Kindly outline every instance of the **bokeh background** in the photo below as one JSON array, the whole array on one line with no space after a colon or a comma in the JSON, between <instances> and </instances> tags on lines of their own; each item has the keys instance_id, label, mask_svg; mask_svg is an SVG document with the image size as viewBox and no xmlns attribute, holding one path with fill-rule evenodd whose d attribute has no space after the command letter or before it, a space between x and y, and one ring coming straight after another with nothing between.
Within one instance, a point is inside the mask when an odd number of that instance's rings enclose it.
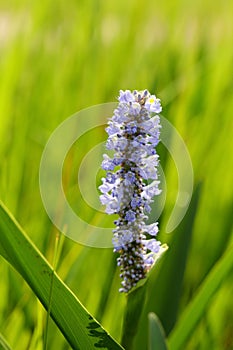
<instances>
[{"instance_id":1,"label":"bokeh background","mask_svg":"<svg viewBox=\"0 0 233 350\"><path fill-rule=\"evenodd\" d=\"M184 139L192 159L195 183L193 200L189 211L180 226L169 235L163 232L176 199L178 179L175 165L166 150L160 145L161 162L167 183L167 193L164 211L160 219L160 239L169 244L170 249L162 259L150 280L145 308L134 349L147 349L147 311L158 313L167 335L173 328L188 304L195 296L201 284L232 241L232 220L233 198L232 181L233 165L232 138L233 86L233 3L229 1L175 1L157 2L150 0L145 2L127 1L62 0L52 1L0 0L0 196L32 239L49 261L53 261L56 237L59 233L49 220L42 203L39 188L39 168L41 155L51 133L64 120L81 109L97 104L115 101L120 89L148 89L162 100L163 114L176 128ZM61 245L57 271L86 307L116 339L120 340L125 297L118 293L119 279L112 250L85 247L63 237ZM0 257L0 329L14 350L42 350L46 313L22 278ZM185 349L233 349L233 281L231 273L209 302L208 308L187 343ZM70 151L63 168L64 188L74 209L88 220L94 215L98 222L113 220L95 212L83 202L77 183L77 170L85 154L97 144L107 139L103 127L88 132ZM70 348L51 320L48 332L48 348L60 350ZM103 174L99 170L96 180L97 187ZM92 168L90 163L86 173L87 180Z\"/></svg>"}]
</instances>

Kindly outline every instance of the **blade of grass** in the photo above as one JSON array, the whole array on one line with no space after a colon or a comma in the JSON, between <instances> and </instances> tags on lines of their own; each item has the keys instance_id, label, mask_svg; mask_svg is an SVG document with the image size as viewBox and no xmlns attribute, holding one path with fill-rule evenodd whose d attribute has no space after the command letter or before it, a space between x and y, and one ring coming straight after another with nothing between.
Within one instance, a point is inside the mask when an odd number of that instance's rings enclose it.
<instances>
[{"instance_id":1,"label":"blade of grass","mask_svg":"<svg viewBox=\"0 0 233 350\"><path fill-rule=\"evenodd\" d=\"M48 308L52 277L53 275L53 286L50 310L51 310L51 316L73 349L88 349L92 350L96 347L102 347L113 350L122 348L101 326L87 311L67 286L63 283L43 256L28 238L2 203L0 206L0 252L4 251L4 256L8 261L22 276L32 289L46 309Z\"/></svg>"},{"instance_id":2,"label":"blade of grass","mask_svg":"<svg viewBox=\"0 0 233 350\"><path fill-rule=\"evenodd\" d=\"M0 350L11 350L11 349L7 342L4 338L2 334L0 332Z\"/></svg>"},{"instance_id":3,"label":"blade of grass","mask_svg":"<svg viewBox=\"0 0 233 350\"><path fill-rule=\"evenodd\" d=\"M202 284L195 298L190 303L185 310L178 323L171 333L168 340L169 345L172 350L176 350L183 349L186 341L191 334L194 330L197 324L203 315L211 300L211 299L218 289L226 277L232 273L233 267L233 246L231 246L219 260L212 269Z\"/></svg>"},{"instance_id":4,"label":"blade of grass","mask_svg":"<svg viewBox=\"0 0 233 350\"><path fill-rule=\"evenodd\" d=\"M193 227L200 197L201 185L199 184L195 190L187 213L183 221L173 233L173 237L169 245L169 250L167 254L166 259L160 269L157 277L154 281L151 279L150 291L150 295L148 299L148 311L155 311L162 323L167 335L170 332L176 320L182 288L184 274L188 253L192 238ZM167 291L172 291L172 293L168 293Z\"/></svg>"},{"instance_id":5,"label":"blade of grass","mask_svg":"<svg viewBox=\"0 0 233 350\"><path fill-rule=\"evenodd\" d=\"M44 344L43 342L44 350L48 349L47 348L48 336L49 322L51 310L51 304L53 288L54 276L54 272L56 271L58 255L60 239L60 235L59 231L56 235L55 242L54 254L53 259L53 265L52 263L53 269L53 273L51 277L51 283L49 295L48 311L46 317L46 321L44 339Z\"/></svg>"},{"instance_id":6,"label":"blade of grass","mask_svg":"<svg viewBox=\"0 0 233 350\"><path fill-rule=\"evenodd\" d=\"M167 350L166 340L165 337L165 333L159 319L158 318L155 313L150 313L148 314L149 326L149 338L148 340L149 350Z\"/></svg>"}]
</instances>

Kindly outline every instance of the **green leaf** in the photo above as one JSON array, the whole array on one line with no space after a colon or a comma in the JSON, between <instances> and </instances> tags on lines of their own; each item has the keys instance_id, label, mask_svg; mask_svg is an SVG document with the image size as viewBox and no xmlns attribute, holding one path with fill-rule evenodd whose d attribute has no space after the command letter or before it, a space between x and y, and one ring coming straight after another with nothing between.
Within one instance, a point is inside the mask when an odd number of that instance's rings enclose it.
<instances>
[{"instance_id":1,"label":"green leaf","mask_svg":"<svg viewBox=\"0 0 233 350\"><path fill-rule=\"evenodd\" d=\"M149 350L167 350L166 340L165 337L165 333L161 324L156 314L151 312L151 313L148 314L149 324L149 338L148 340Z\"/></svg>"},{"instance_id":2,"label":"green leaf","mask_svg":"<svg viewBox=\"0 0 233 350\"><path fill-rule=\"evenodd\" d=\"M172 239L169 243L169 250L166 255L162 265L155 280L151 279L151 283L148 287L150 294L148 299L149 305L148 304L149 311L154 311L160 319L167 334L170 332L176 321L183 281L184 274L190 245L192 238L193 227L200 197L201 185L198 185L194 192L189 208L185 217L182 222L172 234L173 235Z\"/></svg>"},{"instance_id":3,"label":"green leaf","mask_svg":"<svg viewBox=\"0 0 233 350\"><path fill-rule=\"evenodd\" d=\"M184 344L188 338L193 332L200 319L203 317L205 311L208 306L211 299L218 289L226 277L232 272L233 268L233 246L231 246L225 253L222 257L215 265L202 284L195 298L190 303L186 308L177 325L171 333L169 337L169 344L171 349L174 350L184 349L185 348Z\"/></svg>"},{"instance_id":4,"label":"green leaf","mask_svg":"<svg viewBox=\"0 0 233 350\"><path fill-rule=\"evenodd\" d=\"M51 316L73 349L80 349L91 350L99 347L113 350L123 349L101 326L87 311L68 287L60 279L40 252L29 239L5 207L0 203L0 252L3 256L22 276L32 289L46 309L50 308L50 312Z\"/></svg>"},{"instance_id":5,"label":"green leaf","mask_svg":"<svg viewBox=\"0 0 233 350\"><path fill-rule=\"evenodd\" d=\"M0 336L0 350L11 350L11 349L7 342L2 335L1 333Z\"/></svg>"}]
</instances>

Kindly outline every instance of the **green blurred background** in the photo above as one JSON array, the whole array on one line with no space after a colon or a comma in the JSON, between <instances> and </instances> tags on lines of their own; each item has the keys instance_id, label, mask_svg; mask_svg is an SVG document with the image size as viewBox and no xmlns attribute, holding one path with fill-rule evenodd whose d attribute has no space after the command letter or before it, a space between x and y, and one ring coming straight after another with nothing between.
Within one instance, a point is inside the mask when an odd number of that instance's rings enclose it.
<instances>
[{"instance_id":1,"label":"green blurred background","mask_svg":"<svg viewBox=\"0 0 233 350\"><path fill-rule=\"evenodd\" d=\"M177 129L185 141L193 163L195 186L195 196L190 211L181 225L171 234L165 234L164 229L175 202L177 190L177 174L175 165L161 145L161 163L166 176L167 194L164 211L160 221L161 232L160 239L171 247L160 263L150 282L144 314L141 321L135 349L146 349L147 333L146 313L151 310L158 314L168 334L215 263L221 256L232 240L232 202L233 142L232 134L233 88L233 3L229 1L177 1L157 2L150 0L145 2L125 1L100 1L88 0L52 1L0 0L0 196L41 251L52 262L57 231L51 223L43 207L39 189L39 164L44 147L51 133L64 120L77 111L96 104L115 101L120 89L148 89L162 100L163 114ZM64 237L57 269L59 274L86 307L116 339L120 340L125 297L118 293L119 283L118 271L115 266L115 257L110 249L87 248ZM15 350L42 350L45 313L26 283L0 257L0 330ZM233 290L231 274L209 303L208 309L186 345L185 349L233 349ZM68 192L74 190L71 200L76 210L87 217L94 214L84 206L77 188L77 170L81 160L87 151L106 138L103 128L87 134L80 142L71 149L64 166L64 185ZM48 349L70 349L62 336L51 321L49 325ZM170 266L177 267L178 278ZM97 186L102 172L97 177ZM172 247L178 247L177 254Z\"/></svg>"}]
</instances>

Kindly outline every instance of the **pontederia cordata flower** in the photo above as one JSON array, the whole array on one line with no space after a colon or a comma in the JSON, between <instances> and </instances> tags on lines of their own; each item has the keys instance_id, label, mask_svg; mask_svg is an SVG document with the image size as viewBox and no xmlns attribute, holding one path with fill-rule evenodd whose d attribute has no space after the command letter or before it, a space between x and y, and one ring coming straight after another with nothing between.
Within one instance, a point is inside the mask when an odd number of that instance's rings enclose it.
<instances>
[{"instance_id":1,"label":"pontederia cordata flower","mask_svg":"<svg viewBox=\"0 0 233 350\"><path fill-rule=\"evenodd\" d=\"M143 279L161 254L166 248L155 238L158 232L158 223L146 224L147 216L151 209L150 205L153 201L153 197L160 194L157 166L159 161L156 147L159 143L160 129L161 128L159 114L162 109L159 99L149 93L148 90L140 91L121 90L118 98L119 103L106 129L109 136L106 145L106 149L115 151L112 158L104 153L102 167L106 172L106 177L102 179L102 184L99 188L102 193L100 197L101 203L105 205L107 214L118 214L119 218L113 223L117 226L113 231L113 239L114 251L120 255L117 260L121 271L122 285L120 292L129 292L131 288L135 286L139 280Z\"/></svg>"}]
</instances>

